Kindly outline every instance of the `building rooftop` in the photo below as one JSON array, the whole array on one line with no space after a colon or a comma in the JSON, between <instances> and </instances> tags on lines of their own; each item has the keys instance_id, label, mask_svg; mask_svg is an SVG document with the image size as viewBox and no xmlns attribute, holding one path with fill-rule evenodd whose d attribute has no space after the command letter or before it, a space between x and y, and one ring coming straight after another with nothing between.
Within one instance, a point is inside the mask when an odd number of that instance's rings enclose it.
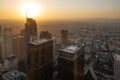
<instances>
[{"instance_id":1,"label":"building rooftop","mask_svg":"<svg viewBox=\"0 0 120 80\"><path fill-rule=\"evenodd\" d=\"M79 57L83 52L83 50L81 53L81 47L82 49L83 45L70 45L66 46L58 50L59 54L58 57L69 60L73 61Z\"/></svg>"},{"instance_id":2,"label":"building rooftop","mask_svg":"<svg viewBox=\"0 0 120 80\"><path fill-rule=\"evenodd\" d=\"M44 43L53 39L45 39L47 38L43 39L35 40L31 42L28 43L35 45L38 45L42 43Z\"/></svg>"},{"instance_id":3,"label":"building rooftop","mask_svg":"<svg viewBox=\"0 0 120 80\"><path fill-rule=\"evenodd\" d=\"M61 51L73 54L78 51L81 47L82 46L76 45L71 45L66 47L65 47L61 49Z\"/></svg>"}]
</instances>

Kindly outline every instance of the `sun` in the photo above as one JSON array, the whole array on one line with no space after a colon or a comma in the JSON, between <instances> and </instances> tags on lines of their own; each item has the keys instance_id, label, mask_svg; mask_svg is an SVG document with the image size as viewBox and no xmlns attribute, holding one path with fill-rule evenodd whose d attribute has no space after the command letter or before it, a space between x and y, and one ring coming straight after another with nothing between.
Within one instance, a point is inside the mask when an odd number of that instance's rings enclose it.
<instances>
[{"instance_id":1,"label":"sun","mask_svg":"<svg viewBox=\"0 0 120 80\"><path fill-rule=\"evenodd\" d=\"M26 16L27 14L27 17L35 17L41 14L42 10L40 7L39 5L38 7L38 4L34 2L26 2L22 4L20 11L23 16Z\"/></svg>"}]
</instances>

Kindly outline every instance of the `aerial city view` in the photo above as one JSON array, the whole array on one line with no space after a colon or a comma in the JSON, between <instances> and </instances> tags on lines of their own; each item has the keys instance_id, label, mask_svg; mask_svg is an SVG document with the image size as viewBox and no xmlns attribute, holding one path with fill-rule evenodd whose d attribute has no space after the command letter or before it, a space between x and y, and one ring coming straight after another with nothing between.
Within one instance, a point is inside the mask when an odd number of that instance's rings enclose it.
<instances>
[{"instance_id":1,"label":"aerial city view","mask_svg":"<svg viewBox=\"0 0 120 80\"><path fill-rule=\"evenodd\" d=\"M120 0L0 0L0 80L120 80L120 8Z\"/></svg>"}]
</instances>

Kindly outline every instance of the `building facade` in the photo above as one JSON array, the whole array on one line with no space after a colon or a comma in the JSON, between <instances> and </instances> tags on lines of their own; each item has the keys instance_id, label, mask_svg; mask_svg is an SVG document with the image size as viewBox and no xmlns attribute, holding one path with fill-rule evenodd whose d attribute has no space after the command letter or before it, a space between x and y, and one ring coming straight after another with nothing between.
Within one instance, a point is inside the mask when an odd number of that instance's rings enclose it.
<instances>
[{"instance_id":1,"label":"building facade","mask_svg":"<svg viewBox=\"0 0 120 80\"><path fill-rule=\"evenodd\" d=\"M16 59L18 62L18 68L21 72L22 71L25 69L25 60L26 56L25 47L25 40L24 36L16 36L15 38L14 36L13 43L13 49L15 50L13 50L16 55Z\"/></svg>"},{"instance_id":2,"label":"building facade","mask_svg":"<svg viewBox=\"0 0 120 80\"><path fill-rule=\"evenodd\" d=\"M2 47L3 51L2 49L3 53L3 58L6 59L13 55L13 54L12 50L13 52L12 48L13 50L12 43L12 32L11 28L3 28L3 33L2 31L3 39L2 37L3 41L3 47L2 45L3 49Z\"/></svg>"},{"instance_id":3,"label":"building facade","mask_svg":"<svg viewBox=\"0 0 120 80\"><path fill-rule=\"evenodd\" d=\"M53 40L51 39L39 39L41 40L36 40L32 42L28 43L28 68L27 72L28 70L28 75L30 80L52 80L52 76L53 68L52 66L53 62Z\"/></svg>"},{"instance_id":4,"label":"building facade","mask_svg":"<svg viewBox=\"0 0 120 80\"><path fill-rule=\"evenodd\" d=\"M116 54L115 53L114 60L114 80L120 80L120 55Z\"/></svg>"},{"instance_id":5,"label":"building facade","mask_svg":"<svg viewBox=\"0 0 120 80\"><path fill-rule=\"evenodd\" d=\"M25 24L25 37L27 42L31 41L31 39L34 40L38 39L37 38L37 24L35 20L31 18L27 18L27 22Z\"/></svg>"},{"instance_id":6,"label":"building facade","mask_svg":"<svg viewBox=\"0 0 120 80\"><path fill-rule=\"evenodd\" d=\"M68 30L61 30L61 41L63 45L67 44L68 42Z\"/></svg>"},{"instance_id":7,"label":"building facade","mask_svg":"<svg viewBox=\"0 0 120 80\"><path fill-rule=\"evenodd\" d=\"M59 55L58 58L58 73L59 79L64 80L79 80L80 77L82 77L80 76L84 74L84 46L80 45L82 46L78 45L69 45L67 46L66 46L58 50Z\"/></svg>"},{"instance_id":8,"label":"building facade","mask_svg":"<svg viewBox=\"0 0 120 80\"><path fill-rule=\"evenodd\" d=\"M41 31L40 36L40 38L44 38L51 39L52 38L52 34L47 31Z\"/></svg>"}]
</instances>

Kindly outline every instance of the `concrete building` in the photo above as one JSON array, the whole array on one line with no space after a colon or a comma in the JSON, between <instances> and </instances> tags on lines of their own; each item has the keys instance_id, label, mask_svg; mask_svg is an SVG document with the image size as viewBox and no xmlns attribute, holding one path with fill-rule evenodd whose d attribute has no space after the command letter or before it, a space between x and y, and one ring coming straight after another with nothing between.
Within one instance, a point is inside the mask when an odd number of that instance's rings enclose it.
<instances>
[{"instance_id":1,"label":"concrete building","mask_svg":"<svg viewBox=\"0 0 120 80\"><path fill-rule=\"evenodd\" d=\"M51 39L52 38L52 34L47 31L41 31L40 35L40 39L41 38Z\"/></svg>"},{"instance_id":2,"label":"concrete building","mask_svg":"<svg viewBox=\"0 0 120 80\"><path fill-rule=\"evenodd\" d=\"M27 75L25 73L17 71L18 70L13 70L11 71L10 71L6 73L5 72L2 76L2 80L27 80Z\"/></svg>"},{"instance_id":3,"label":"concrete building","mask_svg":"<svg viewBox=\"0 0 120 80\"><path fill-rule=\"evenodd\" d=\"M67 44L68 42L68 30L61 30L61 41L63 45Z\"/></svg>"},{"instance_id":4,"label":"concrete building","mask_svg":"<svg viewBox=\"0 0 120 80\"><path fill-rule=\"evenodd\" d=\"M14 37L13 42L13 46L14 50L13 50L16 55L16 58L18 62L18 69L21 70L25 69L25 60L26 56L24 55L26 55L25 50L25 40L24 36L16 36L18 37Z\"/></svg>"},{"instance_id":5,"label":"concrete building","mask_svg":"<svg viewBox=\"0 0 120 80\"><path fill-rule=\"evenodd\" d=\"M2 49L3 53L3 58L6 59L13 55L13 54L12 50L13 52L12 48L13 50L12 43L12 32L11 28L3 28L3 33L2 31L3 36L2 40L3 38L3 49L2 47L3 51Z\"/></svg>"},{"instance_id":6,"label":"concrete building","mask_svg":"<svg viewBox=\"0 0 120 80\"><path fill-rule=\"evenodd\" d=\"M2 58L4 62L3 67L4 65L4 71L11 70L12 69L16 69L17 67L16 55L13 51L13 42L12 29L10 28L6 28L6 27L2 29Z\"/></svg>"},{"instance_id":7,"label":"concrete building","mask_svg":"<svg viewBox=\"0 0 120 80\"><path fill-rule=\"evenodd\" d=\"M21 36L25 36L25 29L23 29L21 30L19 35Z\"/></svg>"},{"instance_id":8,"label":"concrete building","mask_svg":"<svg viewBox=\"0 0 120 80\"><path fill-rule=\"evenodd\" d=\"M51 39L39 39L41 40L36 40L32 42L28 43L28 68L27 72L28 70L28 75L30 80L52 80L52 76L53 68L52 63L53 65L53 40Z\"/></svg>"},{"instance_id":9,"label":"concrete building","mask_svg":"<svg viewBox=\"0 0 120 80\"><path fill-rule=\"evenodd\" d=\"M114 80L120 80L120 55L116 54L114 56Z\"/></svg>"},{"instance_id":10,"label":"concrete building","mask_svg":"<svg viewBox=\"0 0 120 80\"><path fill-rule=\"evenodd\" d=\"M31 18L27 18L27 22L25 24L25 37L27 42L29 42L31 40L36 40L37 38L37 25L35 20Z\"/></svg>"},{"instance_id":11,"label":"concrete building","mask_svg":"<svg viewBox=\"0 0 120 80\"><path fill-rule=\"evenodd\" d=\"M83 75L84 69L84 46L80 45L70 45L66 46L58 50L59 55L58 58L58 71L59 79L64 80L79 80L79 78Z\"/></svg>"}]
</instances>

